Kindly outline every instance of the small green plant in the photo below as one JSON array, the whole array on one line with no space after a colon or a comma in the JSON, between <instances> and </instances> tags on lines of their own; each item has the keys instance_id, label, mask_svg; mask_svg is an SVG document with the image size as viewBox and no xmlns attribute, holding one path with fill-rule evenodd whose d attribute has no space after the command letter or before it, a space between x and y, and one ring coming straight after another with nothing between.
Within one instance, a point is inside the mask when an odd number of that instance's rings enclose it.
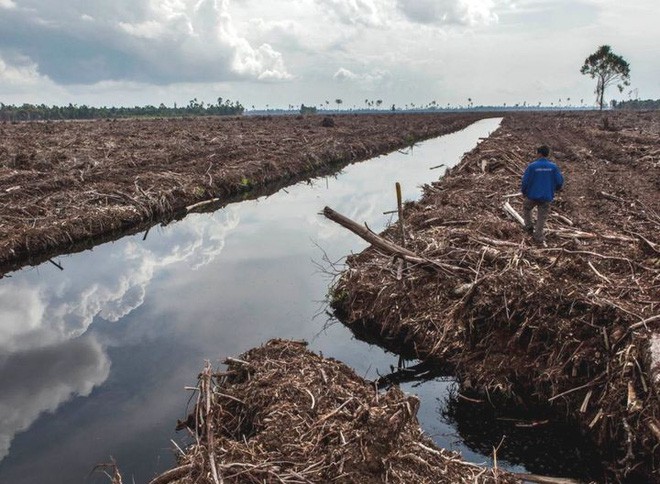
<instances>
[{"instance_id":1,"label":"small green plant","mask_svg":"<svg viewBox=\"0 0 660 484\"><path fill-rule=\"evenodd\" d=\"M338 286L334 286L329 289L326 297L328 302L331 307L337 307L341 305L348 297L348 293L345 288Z\"/></svg>"},{"instance_id":2,"label":"small green plant","mask_svg":"<svg viewBox=\"0 0 660 484\"><path fill-rule=\"evenodd\" d=\"M252 186L252 181L245 177L242 177L240 184L241 187L248 188Z\"/></svg>"},{"instance_id":3,"label":"small green plant","mask_svg":"<svg viewBox=\"0 0 660 484\"><path fill-rule=\"evenodd\" d=\"M417 140L414 134L409 133L405 135L405 141L407 145L412 147L413 146L416 144Z\"/></svg>"}]
</instances>

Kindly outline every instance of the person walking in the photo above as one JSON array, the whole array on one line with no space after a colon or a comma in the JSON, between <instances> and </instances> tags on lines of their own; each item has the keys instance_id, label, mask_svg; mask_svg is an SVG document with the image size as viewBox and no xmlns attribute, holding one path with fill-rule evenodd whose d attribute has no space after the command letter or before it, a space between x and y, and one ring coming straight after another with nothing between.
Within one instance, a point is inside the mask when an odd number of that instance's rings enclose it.
<instances>
[{"instance_id":1,"label":"person walking","mask_svg":"<svg viewBox=\"0 0 660 484\"><path fill-rule=\"evenodd\" d=\"M533 233L534 241L545 246L544 226L548 216L551 203L554 199L555 192L563 188L564 180L559 167L548 159L550 151L546 145L538 147L537 153L540 157L528 165L523 175L521 183L521 191L524 197L523 204L523 217L526 231ZM537 207L537 217L535 225L532 220L532 209Z\"/></svg>"}]
</instances>

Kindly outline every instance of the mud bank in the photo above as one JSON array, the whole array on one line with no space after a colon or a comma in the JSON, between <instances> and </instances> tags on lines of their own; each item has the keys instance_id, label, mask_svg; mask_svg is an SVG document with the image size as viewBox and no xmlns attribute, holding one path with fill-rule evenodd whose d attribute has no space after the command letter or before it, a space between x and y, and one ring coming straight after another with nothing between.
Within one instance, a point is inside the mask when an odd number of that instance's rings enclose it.
<instances>
[{"instance_id":1,"label":"mud bank","mask_svg":"<svg viewBox=\"0 0 660 484\"><path fill-rule=\"evenodd\" d=\"M308 351L303 343L273 339L263 346L249 351L238 358L228 358L226 371L214 371L208 366L200 375L196 393L196 404L189 418L178 426L190 430L193 442L179 458L179 466L154 479L151 483L276 482L398 482L402 483L519 482L511 474L463 462L458 454L438 448L421 432L416 416L419 401L394 387L380 392L375 385L360 378L347 366L335 360L323 358Z\"/></svg>"},{"instance_id":2,"label":"mud bank","mask_svg":"<svg viewBox=\"0 0 660 484\"><path fill-rule=\"evenodd\" d=\"M94 244L85 241L99 238L109 240L130 231L143 230L155 223L185 214L189 209L200 209L198 203L211 200L215 209L242 195L272 185L276 187L407 146L416 141L454 132L485 116L477 114L452 115L388 115L334 116L334 126L322 126L322 116L300 116L221 118L203 118L0 124L0 267L4 273L25 263L41 262L59 253L79 250Z\"/></svg>"},{"instance_id":3,"label":"mud bank","mask_svg":"<svg viewBox=\"0 0 660 484\"><path fill-rule=\"evenodd\" d=\"M392 254L372 247L348 259L348 267L332 290L332 305L346 325L405 355L451 367L465 387L485 392L494 401L499 398L523 406L549 405L573 422L597 445L608 468L608 480L631 482L660 482L660 405L652 343L659 322L660 244L658 237L660 226L660 113L609 114L606 122L597 114L539 114L507 116L499 129L438 182L425 187L421 201L404 206L405 246L420 257L418 263L408 263L402 274ZM538 247L502 209L507 201L520 213L523 199L518 195L520 176L540 144L549 144L566 178L566 188L554 204L548 226L548 248ZM389 240L401 245L399 227L393 226L382 234Z\"/></svg>"}]
</instances>

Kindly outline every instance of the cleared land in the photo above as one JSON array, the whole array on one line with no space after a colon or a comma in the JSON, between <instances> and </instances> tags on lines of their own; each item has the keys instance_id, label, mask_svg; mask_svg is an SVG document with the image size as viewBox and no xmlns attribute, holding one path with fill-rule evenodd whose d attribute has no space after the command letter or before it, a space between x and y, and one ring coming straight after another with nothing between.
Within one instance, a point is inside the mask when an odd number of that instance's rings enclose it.
<instances>
[{"instance_id":1,"label":"cleared land","mask_svg":"<svg viewBox=\"0 0 660 484\"><path fill-rule=\"evenodd\" d=\"M488 393L488 399L498 398L521 405L550 405L576 423L600 447L612 479L633 482L660 482L660 411L658 361L651 348L660 320L660 112L615 114L538 114L507 116L498 131L469 154L441 180L426 187L421 201L405 206L406 247L419 257L397 278L398 263L392 253L373 246L348 260L348 268L333 289L334 307L347 325L398 352L452 367L465 386ZM539 247L502 208L507 201L520 213L522 200L518 193L521 174L541 143L549 145L566 178L566 188L554 204L548 226L548 248ZM399 228L393 225L382 235L401 245Z\"/></svg>"},{"instance_id":2,"label":"cleared land","mask_svg":"<svg viewBox=\"0 0 660 484\"><path fill-rule=\"evenodd\" d=\"M407 146L416 141L460 130L484 115L459 114L455 115L387 115L335 116L326 120L319 116L195 118L77 122L0 123L0 273L27 263L38 263L60 253L91 247L102 238L115 238L131 231L144 230L155 223L185 215L192 205L211 200L215 202L206 209L217 208L241 196L324 172L332 172L347 164Z\"/></svg>"},{"instance_id":3,"label":"cleared land","mask_svg":"<svg viewBox=\"0 0 660 484\"><path fill-rule=\"evenodd\" d=\"M440 181L425 187L423 199L405 207L406 246L419 257L400 271L391 254L371 248L348 260L349 268L333 290L335 308L350 327L369 333L390 349L453 368L465 385L523 405L552 405L559 415L568 415L601 449L613 480L660 482L660 348L653 357L654 328L658 328L660 299L660 112L608 114L580 113L506 115L501 127ZM133 231L185 214L196 203L216 199L211 209L260 188L299 179L463 128L483 115L342 116L334 118L334 127L323 127L320 117L200 119L74 123L1 124L0 165L0 266L4 270ZM389 407L339 369L335 387L327 388L323 363L313 376L299 371L306 363L287 342L282 348L250 352L241 359L256 358L254 371L232 362L228 374L205 380L206 396L224 404L206 408L221 448L193 423L201 444L215 454L191 447L182 464L210 479L212 455L236 450L217 462L229 481L250 472L266 480L279 471L337 477L338 464L343 461L359 481L397 474L407 479L428 469L437 480L436 464L445 466L443 453L420 440L408 398L394 392ZM567 179L567 187L554 205L546 248L538 247L501 208L507 200L520 212L521 200L516 194L523 169L540 143L549 144ZM382 437L374 441L360 424L386 416ZM257 427L266 431L260 450L235 439L253 432ZM386 447L393 425L412 438L397 448ZM307 429L296 442L283 441L283 432L294 428ZM333 424L340 438L327 440L322 430ZM391 227L384 236L400 244L398 227ZM469 465L450 478L474 477ZM362 439L351 453L348 431ZM360 413L357 400L374 408L374 413ZM266 379L260 389L250 383L261 376ZM271 467L274 458L293 467ZM382 450L386 462L369 456ZM272 423L283 415L294 420ZM268 450L257 459L255 451ZM286 447L294 454L279 454ZM487 470L479 478L492 478ZM419 464L414 470L406 459Z\"/></svg>"}]
</instances>

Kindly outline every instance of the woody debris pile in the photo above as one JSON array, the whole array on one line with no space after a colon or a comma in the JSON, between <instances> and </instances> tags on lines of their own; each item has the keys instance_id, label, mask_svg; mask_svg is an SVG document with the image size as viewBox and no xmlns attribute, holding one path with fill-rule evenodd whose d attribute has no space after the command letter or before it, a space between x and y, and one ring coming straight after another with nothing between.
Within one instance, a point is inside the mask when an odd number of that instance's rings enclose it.
<instances>
[{"instance_id":1,"label":"woody debris pile","mask_svg":"<svg viewBox=\"0 0 660 484\"><path fill-rule=\"evenodd\" d=\"M660 349L660 113L610 113L606 124L600 114L539 113L505 116L500 129L471 152L441 180L425 187L421 201L404 205L405 241L397 223L381 234L387 243L376 243L362 253L348 258L347 268L332 289L332 304L340 318L357 332L370 335L390 349L414 358L450 366L465 386L488 393L490 397L524 405L552 405L562 417L573 421L599 447L611 480L660 482L660 408L659 401ZM547 248L534 243L512 214L522 212L520 177L541 143L552 147L550 157L559 164L567 181L563 192L553 204L546 228Z\"/></svg>"},{"instance_id":2,"label":"woody debris pile","mask_svg":"<svg viewBox=\"0 0 660 484\"><path fill-rule=\"evenodd\" d=\"M226 370L216 371L208 365L200 375L195 394L196 403L190 417L178 426L189 431L193 442L179 457L179 465L154 479L150 484L179 483L307 482L412 483L498 483L521 482L508 473L463 462L458 454L438 448L421 432L416 416L419 402L416 397L408 396L395 387L382 392L373 384L362 379L343 363L308 352L304 343L282 340L272 340L260 348L252 349L238 358L228 358Z\"/></svg>"}]
</instances>

